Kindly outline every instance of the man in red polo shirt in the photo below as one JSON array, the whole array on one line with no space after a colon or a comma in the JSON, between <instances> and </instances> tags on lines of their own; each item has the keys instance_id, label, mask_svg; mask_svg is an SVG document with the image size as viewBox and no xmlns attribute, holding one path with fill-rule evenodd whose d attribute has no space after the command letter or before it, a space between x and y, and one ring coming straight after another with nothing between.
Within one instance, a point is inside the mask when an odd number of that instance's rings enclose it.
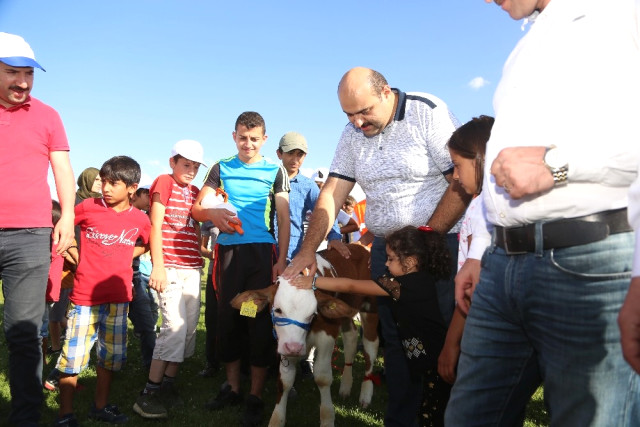
<instances>
[{"instance_id":1,"label":"man in red polo shirt","mask_svg":"<svg viewBox=\"0 0 640 427\"><path fill-rule=\"evenodd\" d=\"M35 60L33 51L21 36L0 32L0 181L2 185L0 192L0 272L4 297L4 330L9 352L9 373L11 393L11 411L8 422L13 425L34 426L38 424L42 399L42 362L40 330L45 306L45 294L51 254L51 242L56 243L58 253L64 252L71 244L73 237L75 183L68 152L69 148L66 136L60 117L54 109L29 96L34 78L34 67L43 69ZM62 215L54 230L52 224L50 191L47 181L49 163L51 165L62 210Z\"/></svg>"}]
</instances>

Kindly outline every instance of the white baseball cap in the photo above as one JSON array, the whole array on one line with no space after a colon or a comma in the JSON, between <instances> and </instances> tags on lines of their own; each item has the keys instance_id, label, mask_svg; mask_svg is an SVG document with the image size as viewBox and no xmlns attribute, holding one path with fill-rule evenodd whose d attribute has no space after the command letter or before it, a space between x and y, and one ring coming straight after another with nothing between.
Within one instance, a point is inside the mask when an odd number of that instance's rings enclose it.
<instances>
[{"instance_id":1,"label":"white baseball cap","mask_svg":"<svg viewBox=\"0 0 640 427\"><path fill-rule=\"evenodd\" d=\"M0 61L10 66L17 67L37 67L44 71L44 68L35 60L35 56L33 51L29 45L22 37L4 32L0 32Z\"/></svg>"},{"instance_id":2,"label":"white baseball cap","mask_svg":"<svg viewBox=\"0 0 640 427\"><path fill-rule=\"evenodd\" d=\"M191 161L199 163L206 167L203 161L203 148L199 142L194 140L181 140L175 143L171 151L171 157L179 155Z\"/></svg>"}]
</instances>

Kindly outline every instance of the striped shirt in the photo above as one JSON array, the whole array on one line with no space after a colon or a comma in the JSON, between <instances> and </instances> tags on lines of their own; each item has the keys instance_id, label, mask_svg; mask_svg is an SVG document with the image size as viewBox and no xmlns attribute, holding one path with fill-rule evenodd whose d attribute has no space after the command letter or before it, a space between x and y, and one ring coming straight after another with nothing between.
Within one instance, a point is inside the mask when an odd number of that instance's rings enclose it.
<instances>
[{"instance_id":1,"label":"striped shirt","mask_svg":"<svg viewBox=\"0 0 640 427\"><path fill-rule=\"evenodd\" d=\"M155 180L150 189L150 195L158 194L161 202L165 207L165 213L162 224L162 243L164 263L165 267L180 268L202 268L203 262L199 249L199 242L194 220L191 216L191 208L199 190L195 185L180 186L171 175L161 175Z\"/></svg>"}]
</instances>

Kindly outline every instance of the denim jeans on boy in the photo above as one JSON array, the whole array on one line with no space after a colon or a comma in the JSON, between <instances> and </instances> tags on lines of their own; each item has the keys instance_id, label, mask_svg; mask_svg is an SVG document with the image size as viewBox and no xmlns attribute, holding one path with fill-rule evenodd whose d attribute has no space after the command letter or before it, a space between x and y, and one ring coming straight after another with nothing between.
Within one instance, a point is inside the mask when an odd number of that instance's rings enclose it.
<instances>
[{"instance_id":1,"label":"denim jeans on boy","mask_svg":"<svg viewBox=\"0 0 640 427\"><path fill-rule=\"evenodd\" d=\"M522 424L526 404L540 383L544 384L545 401L551 417L551 426L626 426L640 423L639 412L638 377L622 358L617 316L630 282L634 238L632 233L621 233L591 244L510 256L502 249L492 246L483 255L481 279L475 291L465 327L457 376L446 413L446 426L470 426L477 425L508 426Z\"/></svg>"},{"instance_id":2,"label":"denim jeans on boy","mask_svg":"<svg viewBox=\"0 0 640 427\"><path fill-rule=\"evenodd\" d=\"M158 318L158 306L154 290L148 287L150 277L140 272L134 272L133 283L135 296L129 305L129 311L128 316L134 326L134 333L138 336L140 340L142 363L147 369L150 367L156 340L156 326Z\"/></svg>"},{"instance_id":3,"label":"denim jeans on boy","mask_svg":"<svg viewBox=\"0 0 640 427\"><path fill-rule=\"evenodd\" d=\"M405 352L402 346L397 327L391 311L390 298L380 296L377 300L381 333L384 340L384 354L385 380L388 392L387 406L384 423L385 427L410 427L418 425L418 415L423 396L422 381L411 376L409 370ZM454 305L454 286L452 276L451 280L441 280L437 282L439 302L443 316L448 324L452 316ZM386 251L386 244L384 238L375 237L371 251L371 276L374 280L386 272L385 262L387 258ZM452 269L457 263L457 236L450 233L447 237L447 244L453 256Z\"/></svg>"},{"instance_id":4,"label":"denim jeans on boy","mask_svg":"<svg viewBox=\"0 0 640 427\"><path fill-rule=\"evenodd\" d=\"M22 426L37 425L40 417L40 409L43 398L42 383L42 356L40 330L45 306L45 298L48 274L51 260L51 228L31 228L27 229L0 229L0 270L4 300L4 329L9 355L9 379L11 395L11 412L9 416L9 424Z\"/></svg>"}]
</instances>

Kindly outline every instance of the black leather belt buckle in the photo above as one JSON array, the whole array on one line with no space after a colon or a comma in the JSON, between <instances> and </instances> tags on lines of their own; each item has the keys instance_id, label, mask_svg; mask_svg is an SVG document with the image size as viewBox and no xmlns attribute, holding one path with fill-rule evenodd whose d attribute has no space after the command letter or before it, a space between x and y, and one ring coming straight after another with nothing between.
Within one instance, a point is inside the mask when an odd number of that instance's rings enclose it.
<instances>
[{"instance_id":1,"label":"black leather belt buckle","mask_svg":"<svg viewBox=\"0 0 640 427\"><path fill-rule=\"evenodd\" d=\"M528 229L527 231L528 226L523 226L521 227L513 227L509 228L505 227L500 227L501 235L498 241L503 240L498 245L503 247L507 255L519 255L524 254L530 251L528 247L529 246Z\"/></svg>"}]
</instances>

